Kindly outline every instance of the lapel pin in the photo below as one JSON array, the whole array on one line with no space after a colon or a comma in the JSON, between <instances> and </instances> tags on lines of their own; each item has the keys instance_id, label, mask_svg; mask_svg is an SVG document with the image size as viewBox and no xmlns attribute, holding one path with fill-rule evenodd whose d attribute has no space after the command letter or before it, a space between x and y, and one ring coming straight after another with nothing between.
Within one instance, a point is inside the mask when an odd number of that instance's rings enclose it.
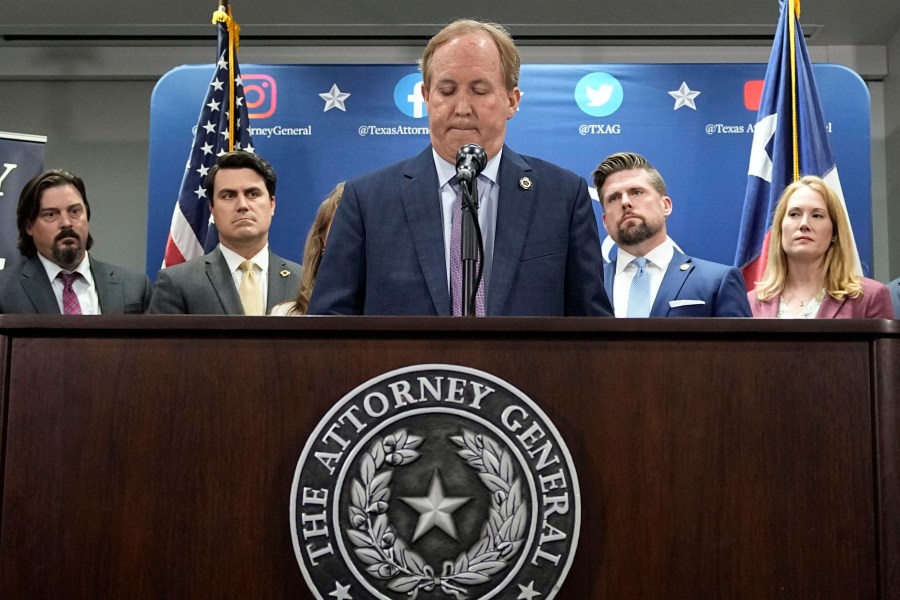
<instances>
[{"instance_id":1,"label":"lapel pin","mask_svg":"<svg viewBox=\"0 0 900 600\"><path fill-rule=\"evenodd\" d=\"M280 276L284 278L289 276L290 275L290 271L286 269L284 269L280 271Z\"/></svg>"},{"instance_id":2,"label":"lapel pin","mask_svg":"<svg viewBox=\"0 0 900 600\"><path fill-rule=\"evenodd\" d=\"M520 179L518 183L520 188L524 190L528 190L532 187L533 183L529 177L525 176Z\"/></svg>"},{"instance_id":3,"label":"lapel pin","mask_svg":"<svg viewBox=\"0 0 900 600\"><path fill-rule=\"evenodd\" d=\"M690 264L689 263L685 263L680 266L680 270L682 271L686 271L690 268Z\"/></svg>"}]
</instances>

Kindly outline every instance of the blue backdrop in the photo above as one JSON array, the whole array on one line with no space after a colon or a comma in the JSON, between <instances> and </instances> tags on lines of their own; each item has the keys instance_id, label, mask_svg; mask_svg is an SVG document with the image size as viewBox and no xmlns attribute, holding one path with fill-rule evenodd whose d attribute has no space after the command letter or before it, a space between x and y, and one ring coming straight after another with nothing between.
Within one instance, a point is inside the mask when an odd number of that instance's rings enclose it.
<instances>
[{"instance_id":1,"label":"blue backdrop","mask_svg":"<svg viewBox=\"0 0 900 600\"><path fill-rule=\"evenodd\" d=\"M675 209L668 221L669 233L686 253L730 265L733 261L746 185L753 126L766 65L524 65L519 83L523 94L519 113L508 123L507 144L519 153L541 157L569 168L591 182L591 172L607 154L627 150L644 154L664 176ZM279 255L301 262L302 247L317 206L334 184L418 153L429 144L427 118L418 88L421 79L414 65L254 65L241 65L255 150L270 161L278 173L276 216L270 235L270 244ZM179 66L160 79L151 99L147 272L153 279L162 262L169 225L200 109L213 66ZM872 262L869 94L864 82L853 71L834 65L813 66L864 270L870 275ZM594 207L602 237L599 206Z\"/></svg>"},{"instance_id":2,"label":"blue backdrop","mask_svg":"<svg viewBox=\"0 0 900 600\"><path fill-rule=\"evenodd\" d=\"M16 222L16 214L20 193L30 179L42 171L46 142L46 138L42 136L25 135L0 132L0 269L13 266L25 260L17 248L18 230Z\"/></svg>"}]
</instances>

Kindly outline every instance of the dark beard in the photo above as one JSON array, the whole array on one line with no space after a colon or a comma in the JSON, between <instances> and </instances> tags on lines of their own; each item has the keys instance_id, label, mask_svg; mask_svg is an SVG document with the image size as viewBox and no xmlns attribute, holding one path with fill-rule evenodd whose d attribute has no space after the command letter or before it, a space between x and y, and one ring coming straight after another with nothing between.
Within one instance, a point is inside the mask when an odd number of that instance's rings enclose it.
<instances>
[{"instance_id":1,"label":"dark beard","mask_svg":"<svg viewBox=\"0 0 900 600\"><path fill-rule=\"evenodd\" d=\"M619 229L618 234L619 238L618 243L621 246L635 246L651 238L660 231L651 227L645 221L641 220L639 225L627 228Z\"/></svg>"},{"instance_id":2,"label":"dark beard","mask_svg":"<svg viewBox=\"0 0 900 600\"><path fill-rule=\"evenodd\" d=\"M55 263L59 265L76 265L80 263L83 257L84 251L82 245L80 236L72 229L63 229L57 236L55 240L56 244L53 249L53 258ZM67 238L73 238L77 240L79 244L73 245L59 246L57 242Z\"/></svg>"},{"instance_id":3,"label":"dark beard","mask_svg":"<svg viewBox=\"0 0 900 600\"><path fill-rule=\"evenodd\" d=\"M54 262L59 265L71 265L80 263L83 253L83 249L79 246L69 246L63 247L55 246L53 252Z\"/></svg>"}]
</instances>

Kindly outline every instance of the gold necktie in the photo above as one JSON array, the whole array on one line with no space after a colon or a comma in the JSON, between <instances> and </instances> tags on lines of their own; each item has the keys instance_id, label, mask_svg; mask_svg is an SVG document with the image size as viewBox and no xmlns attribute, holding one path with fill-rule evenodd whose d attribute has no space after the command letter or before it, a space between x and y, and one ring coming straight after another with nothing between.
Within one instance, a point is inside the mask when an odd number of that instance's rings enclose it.
<instances>
[{"instance_id":1,"label":"gold necktie","mask_svg":"<svg viewBox=\"0 0 900 600\"><path fill-rule=\"evenodd\" d=\"M239 267L243 274L239 290L239 294L244 310L245 315L265 315L265 309L262 298L262 294L256 274L254 270L255 263L248 260L241 263Z\"/></svg>"}]
</instances>

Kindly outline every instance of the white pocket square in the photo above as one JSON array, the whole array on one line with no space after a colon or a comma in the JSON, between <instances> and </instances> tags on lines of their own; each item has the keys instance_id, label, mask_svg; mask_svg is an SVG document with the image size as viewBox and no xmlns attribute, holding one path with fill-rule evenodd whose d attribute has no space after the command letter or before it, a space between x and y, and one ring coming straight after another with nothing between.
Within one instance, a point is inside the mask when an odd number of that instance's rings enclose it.
<instances>
[{"instance_id":1,"label":"white pocket square","mask_svg":"<svg viewBox=\"0 0 900 600\"><path fill-rule=\"evenodd\" d=\"M686 306L703 305L706 303L702 300L673 300L669 302L670 308L674 308Z\"/></svg>"}]
</instances>

